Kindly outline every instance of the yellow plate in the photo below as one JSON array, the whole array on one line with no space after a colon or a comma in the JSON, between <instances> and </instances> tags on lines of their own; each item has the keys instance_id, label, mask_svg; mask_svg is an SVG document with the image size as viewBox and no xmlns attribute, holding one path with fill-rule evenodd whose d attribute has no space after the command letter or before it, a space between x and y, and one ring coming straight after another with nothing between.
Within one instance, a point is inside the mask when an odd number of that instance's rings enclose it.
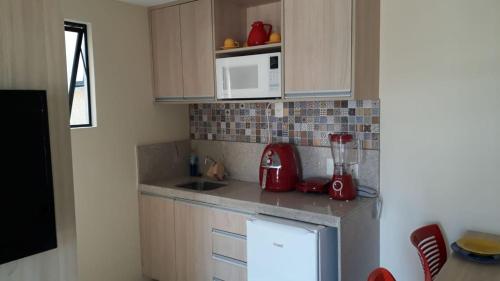
<instances>
[{"instance_id":1,"label":"yellow plate","mask_svg":"<svg viewBox=\"0 0 500 281\"><path fill-rule=\"evenodd\" d=\"M483 255L500 255L500 241L498 241L484 237L480 237L471 235L470 237L465 236L457 241L458 246L467 251L478 254Z\"/></svg>"}]
</instances>

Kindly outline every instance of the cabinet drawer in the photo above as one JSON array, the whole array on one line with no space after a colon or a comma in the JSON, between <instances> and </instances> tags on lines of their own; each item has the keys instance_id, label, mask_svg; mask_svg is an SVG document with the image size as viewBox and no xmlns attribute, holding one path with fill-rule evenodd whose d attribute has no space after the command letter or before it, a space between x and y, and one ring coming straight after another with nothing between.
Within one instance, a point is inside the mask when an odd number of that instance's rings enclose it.
<instances>
[{"instance_id":1,"label":"cabinet drawer","mask_svg":"<svg viewBox=\"0 0 500 281\"><path fill-rule=\"evenodd\" d=\"M245 263L235 262L225 258L214 255L212 260L213 270L213 276L215 280L232 281L247 281L247 272Z\"/></svg>"},{"instance_id":2,"label":"cabinet drawer","mask_svg":"<svg viewBox=\"0 0 500 281\"><path fill-rule=\"evenodd\" d=\"M213 253L223 256L246 262L246 241L245 237L228 233L220 232L215 229L212 233L212 245Z\"/></svg>"},{"instance_id":3,"label":"cabinet drawer","mask_svg":"<svg viewBox=\"0 0 500 281\"><path fill-rule=\"evenodd\" d=\"M213 214L213 221L212 228L241 235L246 236L246 221L248 217L247 215L240 213L229 211L218 209L214 209Z\"/></svg>"}]
</instances>

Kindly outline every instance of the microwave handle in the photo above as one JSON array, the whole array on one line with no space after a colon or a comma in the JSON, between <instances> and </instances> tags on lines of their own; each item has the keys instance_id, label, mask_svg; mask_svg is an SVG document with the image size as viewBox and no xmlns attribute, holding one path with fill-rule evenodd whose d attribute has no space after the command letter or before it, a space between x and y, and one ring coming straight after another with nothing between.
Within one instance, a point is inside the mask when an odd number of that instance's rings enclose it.
<instances>
[{"instance_id":1,"label":"microwave handle","mask_svg":"<svg viewBox=\"0 0 500 281\"><path fill-rule=\"evenodd\" d=\"M227 85L227 81L228 77L227 77L229 74L229 69L227 67L223 67L222 70L222 88Z\"/></svg>"}]
</instances>

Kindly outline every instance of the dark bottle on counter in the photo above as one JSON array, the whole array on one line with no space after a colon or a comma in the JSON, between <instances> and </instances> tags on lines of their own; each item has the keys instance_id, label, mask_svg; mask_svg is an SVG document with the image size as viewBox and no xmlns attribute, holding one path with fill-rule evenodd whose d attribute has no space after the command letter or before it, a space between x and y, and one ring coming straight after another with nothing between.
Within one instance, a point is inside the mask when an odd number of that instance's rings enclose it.
<instances>
[{"instance_id":1,"label":"dark bottle on counter","mask_svg":"<svg viewBox=\"0 0 500 281\"><path fill-rule=\"evenodd\" d=\"M195 155L191 155L190 158L189 166L190 168L190 176L198 176L198 157Z\"/></svg>"}]
</instances>

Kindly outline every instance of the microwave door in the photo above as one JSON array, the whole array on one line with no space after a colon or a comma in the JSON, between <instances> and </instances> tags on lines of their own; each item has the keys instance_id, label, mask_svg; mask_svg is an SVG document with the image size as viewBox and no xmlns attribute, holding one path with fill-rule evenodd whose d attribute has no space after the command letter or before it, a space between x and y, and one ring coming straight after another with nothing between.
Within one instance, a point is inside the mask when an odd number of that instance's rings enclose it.
<instances>
[{"instance_id":1,"label":"microwave door","mask_svg":"<svg viewBox=\"0 0 500 281\"><path fill-rule=\"evenodd\" d=\"M243 57L227 58L217 61L217 95L219 99L235 99L258 98L266 97L266 88L263 86L266 85L266 60L261 59L260 57L249 56L247 57Z\"/></svg>"},{"instance_id":2,"label":"microwave door","mask_svg":"<svg viewBox=\"0 0 500 281\"><path fill-rule=\"evenodd\" d=\"M256 91L260 90L261 78L258 64L249 64L247 65L235 66L229 67L224 69L224 77L225 81L224 85L225 89L230 91L235 93L230 95L237 98L248 97L247 94L251 94Z\"/></svg>"},{"instance_id":3,"label":"microwave door","mask_svg":"<svg viewBox=\"0 0 500 281\"><path fill-rule=\"evenodd\" d=\"M238 99L259 97L263 91L263 78L262 71L259 70L260 65L254 62L254 63L243 65L244 64L229 66L223 68L223 90L228 98L234 98Z\"/></svg>"}]
</instances>

